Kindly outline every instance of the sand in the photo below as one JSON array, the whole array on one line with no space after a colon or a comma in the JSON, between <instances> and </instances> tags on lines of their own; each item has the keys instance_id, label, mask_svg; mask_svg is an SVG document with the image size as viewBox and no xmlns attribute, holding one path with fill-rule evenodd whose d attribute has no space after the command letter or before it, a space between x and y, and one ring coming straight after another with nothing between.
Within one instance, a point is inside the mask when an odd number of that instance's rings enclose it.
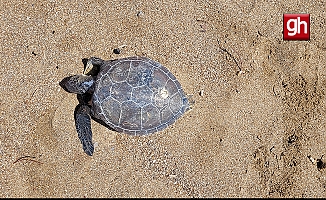
<instances>
[{"instance_id":1,"label":"sand","mask_svg":"<svg viewBox=\"0 0 326 200\"><path fill-rule=\"evenodd\" d=\"M325 1L188 1L126 1L14 1L2 0L0 12L1 19L0 34L1 43L0 116L0 197L325 197L326 177L325 163L326 129L326 70ZM73 114L77 101L76 95L68 93L58 85L63 78L83 71L82 59L96 56L106 59L116 59L135 55L146 56L163 64L176 76L187 94L192 94L195 101L193 109L180 118L175 124L160 132L148 136L138 137L114 132L92 120L93 140L97 145L94 155L90 157L85 154L76 133ZM283 13L311 13L311 41L282 41ZM112 50L125 44L120 54L114 54Z\"/></svg>"}]
</instances>

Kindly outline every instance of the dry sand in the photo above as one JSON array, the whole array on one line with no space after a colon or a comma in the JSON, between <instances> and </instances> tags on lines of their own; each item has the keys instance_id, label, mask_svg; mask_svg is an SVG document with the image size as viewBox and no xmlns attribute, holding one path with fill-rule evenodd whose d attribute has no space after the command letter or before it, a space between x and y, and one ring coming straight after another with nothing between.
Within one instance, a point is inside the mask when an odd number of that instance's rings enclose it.
<instances>
[{"instance_id":1,"label":"dry sand","mask_svg":"<svg viewBox=\"0 0 326 200\"><path fill-rule=\"evenodd\" d=\"M325 158L321 158L326 152L326 93L326 38L325 34L326 12L326 1L191 1L187 0L147 1L55 1L14 1L2 0L0 11L1 64L0 131L0 197L325 197L326 179ZM64 77L83 72L82 59L97 56L107 60L135 55L144 55L162 63L178 78L186 93L191 94L196 102L192 110L188 112L174 124L163 131L144 137L131 136L111 131L92 120L93 141L98 143L93 157L89 157L83 151L75 129L73 114L77 102L76 95L65 92L58 84ZM311 41L282 41L282 13L311 13ZM127 45L119 55L113 53L113 49L121 45ZM240 67L243 73L237 73Z\"/></svg>"}]
</instances>

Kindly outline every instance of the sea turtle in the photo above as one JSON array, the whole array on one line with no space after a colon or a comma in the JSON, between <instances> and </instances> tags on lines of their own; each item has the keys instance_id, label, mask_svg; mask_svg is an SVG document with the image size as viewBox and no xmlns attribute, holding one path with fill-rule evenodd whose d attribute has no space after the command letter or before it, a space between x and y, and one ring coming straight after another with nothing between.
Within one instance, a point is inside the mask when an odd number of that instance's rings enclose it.
<instances>
[{"instance_id":1,"label":"sea turtle","mask_svg":"<svg viewBox=\"0 0 326 200\"><path fill-rule=\"evenodd\" d=\"M69 92L77 94L79 102L75 110L75 123L78 136L83 146L85 153L91 156L94 150L92 139L91 122L90 117L102 124L118 132L122 132L132 135L145 135L162 130L173 123L189 109L189 101L176 77L165 67L157 62L145 57L130 57L114 60L105 60L95 57L91 57L87 62L85 69L83 74L71 76L64 79L60 84L64 88Z\"/></svg>"}]
</instances>

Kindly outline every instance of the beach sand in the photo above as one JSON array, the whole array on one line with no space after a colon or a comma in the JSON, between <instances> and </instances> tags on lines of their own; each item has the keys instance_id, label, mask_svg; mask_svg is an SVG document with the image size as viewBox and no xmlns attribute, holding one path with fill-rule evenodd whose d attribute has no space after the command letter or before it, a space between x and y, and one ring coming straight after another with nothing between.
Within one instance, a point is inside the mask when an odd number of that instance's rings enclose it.
<instances>
[{"instance_id":1,"label":"beach sand","mask_svg":"<svg viewBox=\"0 0 326 200\"><path fill-rule=\"evenodd\" d=\"M326 72L325 68L326 58L326 5L325 1L192 1L188 0L144 1L103 1L99 0L85 1L13 1L3 0L0 9L1 22L0 31L1 46L0 149L0 197L325 197L326 180L325 157L326 135ZM93 140L97 145L93 157L87 156L83 151L75 129L73 112L78 102L76 96L63 90L58 84L63 78L83 72L82 59L95 56L108 60L137 55L148 57L161 63L176 76L186 93L192 95L195 102L192 109L165 130L147 136L137 137L112 131L92 120ZM309 13L311 17L311 41L283 41L283 13ZM113 49L125 44L120 54L114 54Z\"/></svg>"}]
</instances>

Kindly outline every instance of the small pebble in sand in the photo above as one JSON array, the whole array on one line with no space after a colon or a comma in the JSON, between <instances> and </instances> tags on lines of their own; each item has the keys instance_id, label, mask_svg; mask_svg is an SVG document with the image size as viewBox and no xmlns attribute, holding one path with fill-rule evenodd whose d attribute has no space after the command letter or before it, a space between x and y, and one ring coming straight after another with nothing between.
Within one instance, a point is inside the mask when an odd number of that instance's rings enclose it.
<instances>
[{"instance_id":1,"label":"small pebble in sand","mask_svg":"<svg viewBox=\"0 0 326 200\"><path fill-rule=\"evenodd\" d=\"M113 53L118 54L120 54L123 48L127 46L128 45L123 45L119 46L119 47L114 49L113 52Z\"/></svg>"},{"instance_id":2,"label":"small pebble in sand","mask_svg":"<svg viewBox=\"0 0 326 200\"><path fill-rule=\"evenodd\" d=\"M92 145L94 145L94 147L98 147L98 142L96 142Z\"/></svg>"},{"instance_id":3,"label":"small pebble in sand","mask_svg":"<svg viewBox=\"0 0 326 200\"><path fill-rule=\"evenodd\" d=\"M120 54L121 52L122 51L118 48L117 48L112 51L116 54Z\"/></svg>"},{"instance_id":4,"label":"small pebble in sand","mask_svg":"<svg viewBox=\"0 0 326 200\"><path fill-rule=\"evenodd\" d=\"M237 72L237 74L238 76L245 73L245 72L240 70L240 71Z\"/></svg>"},{"instance_id":5,"label":"small pebble in sand","mask_svg":"<svg viewBox=\"0 0 326 200\"><path fill-rule=\"evenodd\" d=\"M309 155L308 157L313 164L316 164L316 160L312 157Z\"/></svg>"},{"instance_id":6,"label":"small pebble in sand","mask_svg":"<svg viewBox=\"0 0 326 200\"><path fill-rule=\"evenodd\" d=\"M204 90L200 90L199 95L202 96L204 95Z\"/></svg>"},{"instance_id":7,"label":"small pebble in sand","mask_svg":"<svg viewBox=\"0 0 326 200\"><path fill-rule=\"evenodd\" d=\"M138 11L137 13L137 17L141 17L145 14L141 11Z\"/></svg>"}]
</instances>

